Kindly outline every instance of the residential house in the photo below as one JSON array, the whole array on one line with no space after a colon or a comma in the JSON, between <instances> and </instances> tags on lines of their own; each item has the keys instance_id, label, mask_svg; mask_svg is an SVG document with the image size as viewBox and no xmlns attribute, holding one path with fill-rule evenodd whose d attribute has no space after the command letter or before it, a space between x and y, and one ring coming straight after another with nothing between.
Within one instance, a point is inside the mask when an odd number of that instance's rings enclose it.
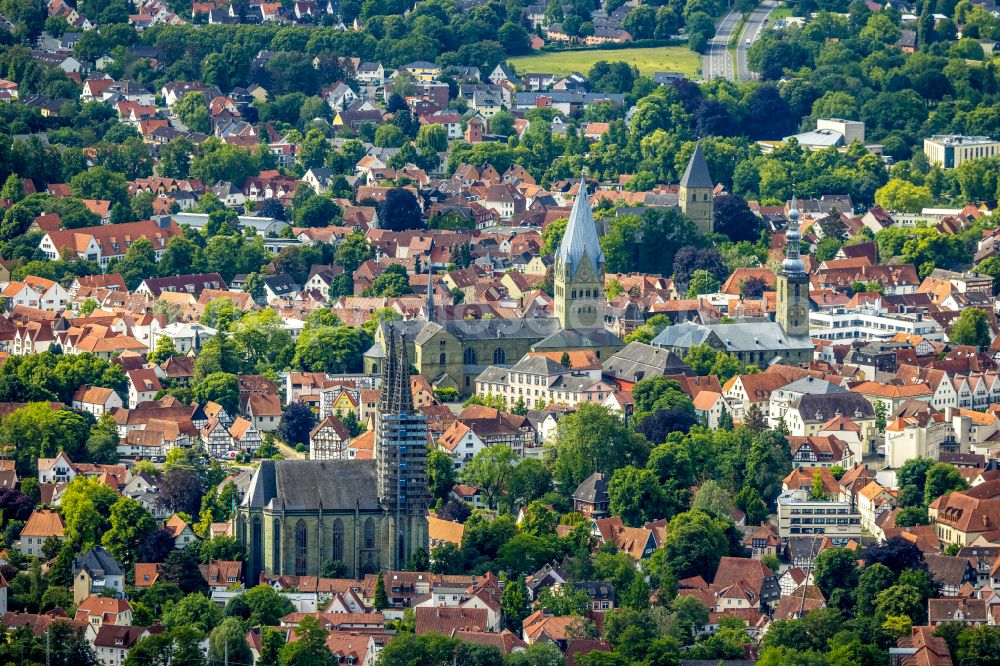
<instances>
[{"instance_id":1,"label":"residential house","mask_svg":"<svg viewBox=\"0 0 1000 666\"><path fill-rule=\"evenodd\" d=\"M117 560L101 546L95 546L80 556L73 559L73 596L75 604L80 604L83 600L92 595L105 596L122 596L124 592L125 574Z\"/></svg>"},{"instance_id":2,"label":"residential house","mask_svg":"<svg viewBox=\"0 0 1000 666\"><path fill-rule=\"evenodd\" d=\"M603 518L609 516L608 475L598 472L594 472L577 487L572 496L574 512L580 513L587 518Z\"/></svg>"},{"instance_id":3,"label":"residential house","mask_svg":"<svg viewBox=\"0 0 1000 666\"><path fill-rule=\"evenodd\" d=\"M329 413L310 433L309 458L313 460L343 460L349 458L348 447L350 440L350 433L337 416Z\"/></svg>"},{"instance_id":4,"label":"residential house","mask_svg":"<svg viewBox=\"0 0 1000 666\"><path fill-rule=\"evenodd\" d=\"M92 386L87 384L82 386L74 393L72 404L73 408L90 413L98 419L112 410L123 406L122 400L114 389Z\"/></svg>"},{"instance_id":5,"label":"residential house","mask_svg":"<svg viewBox=\"0 0 1000 666\"><path fill-rule=\"evenodd\" d=\"M123 598L98 596L93 594L77 604L75 621L86 622L97 632L103 625L128 626L132 624L132 609L130 603Z\"/></svg>"},{"instance_id":6,"label":"residential house","mask_svg":"<svg viewBox=\"0 0 1000 666\"><path fill-rule=\"evenodd\" d=\"M32 512L21 531L17 547L21 555L40 557L42 556L44 544L50 539L55 539L61 542L64 538L64 524L62 518L58 512L48 509L37 509Z\"/></svg>"},{"instance_id":7,"label":"residential house","mask_svg":"<svg viewBox=\"0 0 1000 666\"><path fill-rule=\"evenodd\" d=\"M183 520L179 515L175 514L166 522L165 527L171 534L175 540L175 547L179 549L184 548L198 540L198 539L190 525Z\"/></svg>"}]
</instances>

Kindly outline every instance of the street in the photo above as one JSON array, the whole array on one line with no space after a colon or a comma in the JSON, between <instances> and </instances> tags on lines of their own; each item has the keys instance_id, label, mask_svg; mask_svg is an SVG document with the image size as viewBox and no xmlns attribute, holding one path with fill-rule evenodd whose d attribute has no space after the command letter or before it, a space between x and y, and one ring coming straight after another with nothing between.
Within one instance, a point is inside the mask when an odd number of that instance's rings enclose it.
<instances>
[{"instance_id":1,"label":"street","mask_svg":"<svg viewBox=\"0 0 1000 666\"><path fill-rule=\"evenodd\" d=\"M721 78L734 79L734 67L732 58L728 51L728 42L740 19L741 13L734 11L727 14L719 25L715 36L709 41L707 50L703 57L703 79Z\"/></svg>"},{"instance_id":2,"label":"street","mask_svg":"<svg viewBox=\"0 0 1000 666\"><path fill-rule=\"evenodd\" d=\"M744 81L754 79L757 75L747 68L748 39L752 42L759 38L766 26L764 21L777 6L777 0L765 0L754 9L740 33L736 46L736 65L727 47L741 17L741 13L734 11L725 16L718 26L716 35L709 42L706 52L703 56L703 79L708 80L720 77L736 81Z\"/></svg>"},{"instance_id":3,"label":"street","mask_svg":"<svg viewBox=\"0 0 1000 666\"><path fill-rule=\"evenodd\" d=\"M737 44L737 55L736 62L738 81L744 81L756 78L757 74L749 70L747 63L747 59L749 48L747 41L756 41L767 27L764 22L772 11L777 7L777 0L765 0L757 6L745 24L744 29Z\"/></svg>"}]
</instances>

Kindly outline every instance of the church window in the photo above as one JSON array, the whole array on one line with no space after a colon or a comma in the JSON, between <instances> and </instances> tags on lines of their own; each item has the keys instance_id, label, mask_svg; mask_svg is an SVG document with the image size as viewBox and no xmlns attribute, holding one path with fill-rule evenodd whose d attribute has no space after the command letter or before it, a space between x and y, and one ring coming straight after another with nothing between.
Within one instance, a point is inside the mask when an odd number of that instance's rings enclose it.
<instances>
[{"instance_id":1,"label":"church window","mask_svg":"<svg viewBox=\"0 0 1000 666\"><path fill-rule=\"evenodd\" d=\"M308 551L308 541L307 530L305 522L301 519L296 523L295 536L295 574L299 576L303 576L307 574Z\"/></svg>"},{"instance_id":2,"label":"church window","mask_svg":"<svg viewBox=\"0 0 1000 666\"><path fill-rule=\"evenodd\" d=\"M577 293L575 289L571 291L571 298L575 298L574 299L577 297Z\"/></svg>"},{"instance_id":3,"label":"church window","mask_svg":"<svg viewBox=\"0 0 1000 666\"><path fill-rule=\"evenodd\" d=\"M442 352L439 356L439 364L441 365L445 365L446 363L446 354Z\"/></svg>"},{"instance_id":4,"label":"church window","mask_svg":"<svg viewBox=\"0 0 1000 666\"><path fill-rule=\"evenodd\" d=\"M501 365L506 363L505 351L501 348L497 348L494 352L493 357L493 363L496 364Z\"/></svg>"},{"instance_id":5,"label":"church window","mask_svg":"<svg viewBox=\"0 0 1000 666\"><path fill-rule=\"evenodd\" d=\"M333 526L332 555L332 559L336 561L343 561L343 552L344 530L343 524L340 519L336 519Z\"/></svg>"},{"instance_id":6,"label":"church window","mask_svg":"<svg viewBox=\"0 0 1000 666\"><path fill-rule=\"evenodd\" d=\"M273 522L272 549L273 568L275 572L282 572L281 559L281 524L279 520L275 519Z\"/></svg>"},{"instance_id":7,"label":"church window","mask_svg":"<svg viewBox=\"0 0 1000 666\"><path fill-rule=\"evenodd\" d=\"M463 363L470 365L476 365L477 361L476 351L471 348L466 348L463 354L464 358Z\"/></svg>"},{"instance_id":8,"label":"church window","mask_svg":"<svg viewBox=\"0 0 1000 666\"><path fill-rule=\"evenodd\" d=\"M696 193L692 193L691 196L691 201L696 201Z\"/></svg>"},{"instance_id":9,"label":"church window","mask_svg":"<svg viewBox=\"0 0 1000 666\"><path fill-rule=\"evenodd\" d=\"M705 193L703 197L705 201L708 201L709 196L708 193Z\"/></svg>"},{"instance_id":10,"label":"church window","mask_svg":"<svg viewBox=\"0 0 1000 666\"><path fill-rule=\"evenodd\" d=\"M252 548L253 566L257 568L261 568L263 564L263 545L262 524L259 516L253 519L251 530L251 538Z\"/></svg>"},{"instance_id":11,"label":"church window","mask_svg":"<svg viewBox=\"0 0 1000 666\"><path fill-rule=\"evenodd\" d=\"M375 526L372 518L368 518L365 523L364 528L364 548L369 550L374 549L375 537Z\"/></svg>"}]
</instances>

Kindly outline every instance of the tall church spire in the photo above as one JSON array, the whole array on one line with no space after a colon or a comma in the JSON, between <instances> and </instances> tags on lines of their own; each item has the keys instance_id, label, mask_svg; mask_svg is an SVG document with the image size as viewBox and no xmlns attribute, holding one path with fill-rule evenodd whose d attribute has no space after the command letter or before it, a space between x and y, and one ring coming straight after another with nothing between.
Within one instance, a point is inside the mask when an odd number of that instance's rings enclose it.
<instances>
[{"instance_id":1,"label":"tall church spire","mask_svg":"<svg viewBox=\"0 0 1000 666\"><path fill-rule=\"evenodd\" d=\"M789 212L786 233L785 259L776 280L776 320L787 336L809 336L809 279L800 256L800 246L801 234L799 224L799 214L796 200L793 196Z\"/></svg>"},{"instance_id":2,"label":"tall church spire","mask_svg":"<svg viewBox=\"0 0 1000 666\"><path fill-rule=\"evenodd\" d=\"M395 332L390 324L383 324L386 353L378 406L375 417L375 448L377 497L388 518L387 529L383 534L391 560L382 564L397 569L404 567L417 548L427 548L427 523L425 515L429 501L427 486L426 458L429 439L425 414L413 408L409 374L409 363L405 340Z\"/></svg>"},{"instance_id":3,"label":"tall church spire","mask_svg":"<svg viewBox=\"0 0 1000 666\"><path fill-rule=\"evenodd\" d=\"M581 177L580 188L572 209L562 241L558 250L556 259L565 266L571 277L580 266L585 256L589 259L594 270L598 271L605 261L604 255L599 242L585 177Z\"/></svg>"},{"instance_id":4,"label":"tall church spire","mask_svg":"<svg viewBox=\"0 0 1000 666\"><path fill-rule=\"evenodd\" d=\"M788 216L788 221L786 232L785 258L782 264L782 272L789 273L804 273L804 268L800 255L800 245L801 235L799 221L799 213L795 196L793 195L791 206Z\"/></svg>"},{"instance_id":5,"label":"tall church spire","mask_svg":"<svg viewBox=\"0 0 1000 666\"><path fill-rule=\"evenodd\" d=\"M601 248L591 207L585 178L582 177L578 194L573 206L564 235L555 257L554 274L554 312L563 329L593 329L603 327L603 314L606 301L604 293L604 276L605 256Z\"/></svg>"},{"instance_id":6,"label":"tall church spire","mask_svg":"<svg viewBox=\"0 0 1000 666\"><path fill-rule=\"evenodd\" d=\"M398 414L412 411L412 394L409 379L409 363L405 341L400 338L397 344L397 334L389 324L383 324L383 331L387 346L382 376L382 381L378 406L378 411L384 414Z\"/></svg>"}]
</instances>

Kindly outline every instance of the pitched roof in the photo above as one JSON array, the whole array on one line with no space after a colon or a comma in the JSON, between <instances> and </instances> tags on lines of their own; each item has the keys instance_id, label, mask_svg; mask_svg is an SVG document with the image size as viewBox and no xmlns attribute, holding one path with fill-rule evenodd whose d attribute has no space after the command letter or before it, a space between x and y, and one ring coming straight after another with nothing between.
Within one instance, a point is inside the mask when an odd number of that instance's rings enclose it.
<instances>
[{"instance_id":1,"label":"pitched roof","mask_svg":"<svg viewBox=\"0 0 1000 666\"><path fill-rule=\"evenodd\" d=\"M21 537L64 537L64 524L60 515L55 510L41 509L33 511L21 532Z\"/></svg>"},{"instance_id":2,"label":"pitched roof","mask_svg":"<svg viewBox=\"0 0 1000 666\"><path fill-rule=\"evenodd\" d=\"M692 188L703 188L712 189L714 184L709 171L708 166L700 141L698 141L684 173L679 183L681 187Z\"/></svg>"},{"instance_id":3,"label":"pitched roof","mask_svg":"<svg viewBox=\"0 0 1000 666\"><path fill-rule=\"evenodd\" d=\"M558 259L565 267L568 275L574 275L585 255L588 257L596 274L600 273L600 265L604 263L605 257L600 245L585 182L581 181L580 192L574 203L561 244L556 254Z\"/></svg>"},{"instance_id":4,"label":"pitched roof","mask_svg":"<svg viewBox=\"0 0 1000 666\"><path fill-rule=\"evenodd\" d=\"M486 609L453 607L416 607L415 612L415 633L419 635L427 633L435 633L447 635L454 630L482 630L488 627L488 613Z\"/></svg>"}]
</instances>

